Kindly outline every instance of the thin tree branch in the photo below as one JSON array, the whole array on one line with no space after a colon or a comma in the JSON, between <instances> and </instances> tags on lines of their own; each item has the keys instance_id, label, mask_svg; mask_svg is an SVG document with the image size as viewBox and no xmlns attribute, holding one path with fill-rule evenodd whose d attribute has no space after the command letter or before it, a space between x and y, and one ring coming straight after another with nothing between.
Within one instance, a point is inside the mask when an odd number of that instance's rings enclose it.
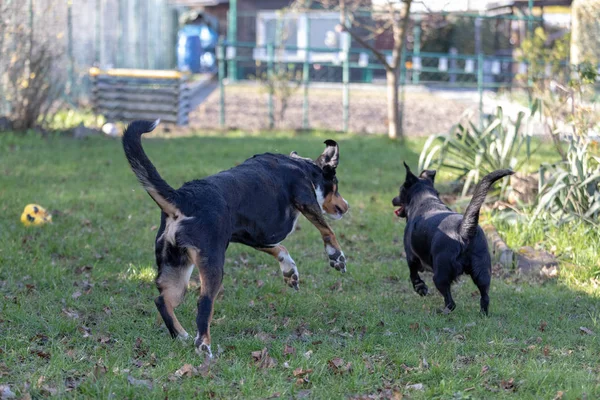
<instances>
[{"instance_id":1,"label":"thin tree branch","mask_svg":"<svg viewBox=\"0 0 600 400\"><path fill-rule=\"evenodd\" d=\"M359 35L348 27L346 21L346 13L345 0L340 0L340 21L341 29L346 32L355 40L365 48L371 51L376 58L382 63L386 70L390 70L391 67L386 58L382 52L378 50L372 45L365 40Z\"/></svg>"}]
</instances>

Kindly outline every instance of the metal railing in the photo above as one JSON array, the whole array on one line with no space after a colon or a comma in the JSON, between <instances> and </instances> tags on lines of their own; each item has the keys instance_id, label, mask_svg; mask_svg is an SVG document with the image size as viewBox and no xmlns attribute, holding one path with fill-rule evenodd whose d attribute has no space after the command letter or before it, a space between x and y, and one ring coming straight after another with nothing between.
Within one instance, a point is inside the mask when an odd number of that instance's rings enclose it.
<instances>
[{"instance_id":1,"label":"metal railing","mask_svg":"<svg viewBox=\"0 0 600 400\"><path fill-rule=\"evenodd\" d=\"M275 66L298 72L303 93L302 110L302 129L309 129L308 96L311 82L335 82L341 84L343 109L343 114L341 131L348 131L350 92L350 84L361 83L385 83L385 67L365 49L335 49L320 47L278 46L274 44L260 45L250 42L233 42L221 41L217 49L219 88L220 86L219 119L221 127L225 127L225 80L231 82L254 80L260 75L272 76ZM424 85L431 88L476 90L479 98L479 116L483 118L483 99L484 91L517 88L527 88L527 80L519 77L527 75L527 65L510 57L479 54L475 55L446 53L412 52L405 51L402 55L399 84L401 90L408 85ZM267 102L269 126L273 126L274 115L273 104L273 93L269 93Z\"/></svg>"}]
</instances>

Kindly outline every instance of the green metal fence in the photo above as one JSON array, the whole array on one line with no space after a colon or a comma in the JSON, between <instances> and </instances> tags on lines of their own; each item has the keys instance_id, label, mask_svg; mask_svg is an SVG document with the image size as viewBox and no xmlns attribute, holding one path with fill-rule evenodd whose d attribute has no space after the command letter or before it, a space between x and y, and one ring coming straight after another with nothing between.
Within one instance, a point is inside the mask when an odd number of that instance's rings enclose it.
<instances>
[{"instance_id":1,"label":"green metal fence","mask_svg":"<svg viewBox=\"0 0 600 400\"><path fill-rule=\"evenodd\" d=\"M241 83L262 75L272 76L276 66L300 73L303 98L303 129L309 129L308 97L311 84L318 82L335 82L340 84L342 93L343 124L339 130L348 131L349 108L350 97L349 88L351 83L373 84L377 82L382 84L385 77L385 70L382 64L374 61L367 63L360 59L364 51L357 49L344 49L341 53L324 48L277 47L273 44L262 46L252 43L232 43L222 42L218 48L220 100L219 120L222 127L225 127L225 81ZM409 85L422 85L436 89L469 89L478 91L480 102L480 115L483 115L482 109L483 93L487 90L526 88L526 82L519 81L518 76L526 74L527 66L510 57L489 56L484 54L467 55L421 52L418 56L411 52L404 52L399 81L401 87ZM286 52L301 51L307 54L303 61L289 61L280 55ZM273 125L274 114L273 107L273 93L268 93L268 108L269 126ZM311 61L311 54L330 55L333 61Z\"/></svg>"},{"instance_id":2,"label":"green metal fence","mask_svg":"<svg viewBox=\"0 0 600 400\"><path fill-rule=\"evenodd\" d=\"M301 12L270 11L252 12L241 12L236 10L236 1L231 1L230 6L227 39L221 41L218 49L220 98L219 105L219 124L226 128L225 94L227 84L251 82L260 76L272 77L275 69L280 68L295 72L302 89L302 128L310 129L309 94L312 86L317 82L338 83L342 93L342 123L338 130L348 131L350 114L350 84L385 84L385 68L368 49L356 47L347 36L331 46L315 44L314 34L323 31L323 27L339 18L339 14L317 10L305 10ZM474 14L437 14L442 18L452 18L457 28L450 33L455 44L445 42L444 32L438 34L441 38L431 38L432 32L423 33L422 22L427 16L422 14L413 15L408 43L402 55L399 81L401 92L408 85L418 85L436 89L459 90L471 90L478 94L480 119L484 118L483 107L484 91L526 89L532 84L522 77L527 75L527 65L516 60L510 36L515 25L519 25L527 35L537 26L542 25L542 19L533 15L530 0L528 15L508 15L498 16ZM274 115L273 104L273 93L268 93L267 103L269 126L273 126ZM465 45L464 34L475 35L473 42ZM500 35L501 29L508 27L508 34ZM287 30L294 32L291 37L281 33ZM319 18L328 21L319 25ZM391 56L391 51L383 51L387 56ZM373 12L364 15L372 18Z\"/></svg>"}]
</instances>

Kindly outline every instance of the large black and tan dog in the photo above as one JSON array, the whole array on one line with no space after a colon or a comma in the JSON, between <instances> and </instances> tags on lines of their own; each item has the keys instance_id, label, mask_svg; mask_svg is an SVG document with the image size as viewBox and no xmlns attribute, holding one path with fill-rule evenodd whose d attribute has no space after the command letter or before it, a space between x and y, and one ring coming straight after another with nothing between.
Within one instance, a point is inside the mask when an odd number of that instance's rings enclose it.
<instances>
[{"instance_id":1,"label":"large black and tan dog","mask_svg":"<svg viewBox=\"0 0 600 400\"><path fill-rule=\"evenodd\" d=\"M130 124L124 132L123 143L125 154L137 178L161 210L161 224L156 237L155 254L158 270L156 284L160 293L155 303L172 337L187 339L188 335L175 316L174 309L182 302L194 265L199 269L201 287L196 321L198 333L195 339L196 350L211 355L210 323L213 314L214 302L222 283L225 252L230 242L242 243L274 256L279 262L284 281L291 287L298 289L299 275L297 266L284 246L280 244L295 228L298 217L301 213L320 231L331 266L344 273L346 269L346 260L334 233L324 218L324 214L338 220L348 211L349 205L338 192L336 173L339 159L339 147L333 140L327 140L325 150L315 161L298 156L294 151L290 156L266 153L254 156L238 166L203 179L185 183L178 191L164 181L146 155L141 145L141 135L154 129L159 122L137 121Z\"/></svg>"},{"instance_id":2,"label":"large black and tan dog","mask_svg":"<svg viewBox=\"0 0 600 400\"><path fill-rule=\"evenodd\" d=\"M513 174L512 170L497 170L484 177L475 188L473 196L463 216L450 210L439 198L439 193L433 188L436 171L430 170L422 171L419 177L415 176L405 162L406 174L405 183L401 186L399 196L392 200L393 205L399 208L395 211L396 215L407 219L404 235L404 245L413 288L419 295L424 296L428 293L428 288L418 273L426 268L433 271L433 281L444 298L445 305L444 312L451 312L456 307L451 295L451 284L463 273L469 274L481 293L480 305L482 313L487 314L489 303L489 290L491 279L491 259L485 235L478 223L480 209L483 204L488 191L493 183L505 176Z\"/></svg>"}]
</instances>

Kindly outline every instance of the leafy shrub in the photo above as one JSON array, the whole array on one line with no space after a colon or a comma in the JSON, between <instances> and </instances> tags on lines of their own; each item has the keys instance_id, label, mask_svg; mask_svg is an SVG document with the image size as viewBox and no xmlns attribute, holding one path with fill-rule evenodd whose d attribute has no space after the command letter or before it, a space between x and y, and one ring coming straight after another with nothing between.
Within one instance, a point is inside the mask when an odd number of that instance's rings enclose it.
<instances>
[{"instance_id":1,"label":"leafy shrub","mask_svg":"<svg viewBox=\"0 0 600 400\"><path fill-rule=\"evenodd\" d=\"M546 220L552 220L560 224L579 219L596 226L600 225L600 158L589 153L589 138L575 136L571 140L570 145L566 154L568 160L554 164L543 164L540 169L540 178L549 173L549 179L545 182L541 182L540 193L534 213L534 219L540 218Z\"/></svg>"},{"instance_id":2,"label":"leafy shrub","mask_svg":"<svg viewBox=\"0 0 600 400\"><path fill-rule=\"evenodd\" d=\"M459 124L448 134L431 136L427 141L424 146L419 159L419 169L425 169L432 168L446 170L456 177L458 181L463 182L462 195L466 195L471 187L487 174L495 170L509 168L516 172L529 160L531 153L531 136L520 132L525 114L521 111L514 122L504 116L501 107L497 107L495 116L481 129L477 128L473 123ZM504 195L508 186L505 179L500 193Z\"/></svg>"}]
</instances>

